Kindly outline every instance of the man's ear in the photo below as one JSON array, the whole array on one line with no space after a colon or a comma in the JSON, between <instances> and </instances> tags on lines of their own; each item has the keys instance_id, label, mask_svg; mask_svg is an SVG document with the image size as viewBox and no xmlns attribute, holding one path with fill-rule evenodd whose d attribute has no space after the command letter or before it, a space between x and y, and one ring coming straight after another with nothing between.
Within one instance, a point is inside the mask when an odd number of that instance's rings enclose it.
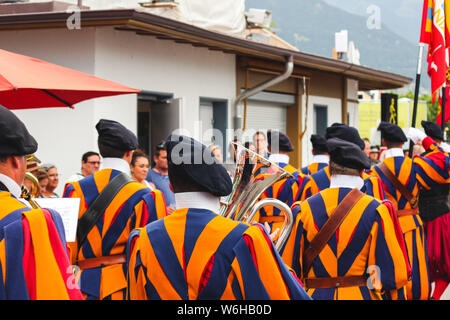
<instances>
[{"instance_id":1,"label":"man's ear","mask_svg":"<svg viewBox=\"0 0 450 320\"><path fill-rule=\"evenodd\" d=\"M20 156L12 156L10 157L11 165L12 165L14 169L16 169L20 167Z\"/></svg>"}]
</instances>

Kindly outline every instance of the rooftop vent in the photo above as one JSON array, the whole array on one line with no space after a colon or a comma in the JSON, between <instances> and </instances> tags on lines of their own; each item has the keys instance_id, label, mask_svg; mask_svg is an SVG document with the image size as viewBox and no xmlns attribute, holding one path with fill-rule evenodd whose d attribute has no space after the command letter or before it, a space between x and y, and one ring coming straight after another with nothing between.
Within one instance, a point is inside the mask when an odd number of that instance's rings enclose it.
<instances>
[{"instance_id":1,"label":"rooftop vent","mask_svg":"<svg viewBox=\"0 0 450 320\"><path fill-rule=\"evenodd\" d=\"M178 4L176 1L172 0L151 0L153 1L142 2L138 3L143 7L146 8L173 8L178 6Z\"/></svg>"},{"instance_id":2,"label":"rooftop vent","mask_svg":"<svg viewBox=\"0 0 450 320\"><path fill-rule=\"evenodd\" d=\"M263 9L257 9L251 8L246 14L247 22L250 28L251 27L258 27L269 28L272 20L272 14L270 11Z\"/></svg>"}]
</instances>

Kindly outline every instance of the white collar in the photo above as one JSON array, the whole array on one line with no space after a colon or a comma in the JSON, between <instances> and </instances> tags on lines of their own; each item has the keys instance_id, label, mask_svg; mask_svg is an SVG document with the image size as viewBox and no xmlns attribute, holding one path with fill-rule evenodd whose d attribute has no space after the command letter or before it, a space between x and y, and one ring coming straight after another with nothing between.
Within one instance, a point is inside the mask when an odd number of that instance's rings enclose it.
<instances>
[{"instance_id":1,"label":"white collar","mask_svg":"<svg viewBox=\"0 0 450 320\"><path fill-rule=\"evenodd\" d=\"M331 178L330 184L330 188L356 188L359 190L363 187L364 183L363 179L362 178L358 176L342 175L332 175Z\"/></svg>"},{"instance_id":2,"label":"white collar","mask_svg":"<svg viewBox=\"0 0 450 320\"><path fill-rule=\"evenodd\" d=\"M15 198L19 199L21 194L21 187L12 179L10 177L3 174L0 174L0 180L5 186L8 190Z\"/></svg>"},{"instance_id":3,"label":"white collar","mask_svg":"<svg viewBox=\"0 0 450 320\"><path fill-rule=\"evenodd\" d=\"M268 160L272 162L280 163L284 163L289 164L289 160L290 160L289 156L285 154L270 154L269 158Z\"/></svg>"},{"instance_id":4,"label":"white collar","mask_svg":"<svg viewBox=\"0 0 450 320\"><path fill-rule=\"evenodd\" d=\"M385 154L384 158L397 157L404 157L404 153L402 149L400 148L392 148L387 150L383 153Z\"/></svg>"},{"instance_id":5,"label":"white collar","mask_svg":"<svg viewBox=\"0 0 450 320\"><path fill-rule=\"evenodd\" d=\"M130 165L124 160L120 158L103 158L102 160L102 164L100 168L100 170L105 169L112 169L127 173L127 174L131 176Z\"/></svg>"},{"instance_id":6,"label":"white collar","mask_svg":"<svg viewBox=\"0 0 450 320\"><path fill-rule=\"evenodd\" d=\"M176 209L188 208L192 208L205 209L218 213L220 209L220 204L219 197L213 195L207 192L185 192L181 193L175 193Z\"/></svg>"},{"instance_id":7,"label":"white collar","mask_svg":"<svg viewBox=\"0 0 450 320\"><path fill-rule=\"evenodd\" d=\"M330 159L328 155L314 155L313 158L312 163L324 163L328 164L329 163L329 159Z\"/></svg>"}]
</instances>

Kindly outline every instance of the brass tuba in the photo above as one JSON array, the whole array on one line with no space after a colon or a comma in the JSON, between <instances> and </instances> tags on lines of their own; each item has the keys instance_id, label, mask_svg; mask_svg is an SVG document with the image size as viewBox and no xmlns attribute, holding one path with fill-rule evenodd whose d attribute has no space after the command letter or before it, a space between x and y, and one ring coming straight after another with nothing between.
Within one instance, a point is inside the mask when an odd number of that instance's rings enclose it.
<instances>
[{"instance_id":1,"label":"brass tuba","mask_svg":"<svg viewBox=\"0 0 450 320\"><path fill-rule=\"evenodd\" d=\"M40 188L38 179L31 173L30 172L26 172L25 177L27 179L32 183L32 187L30 191L23 184L21 191L21 198L22 198L28 201L32 207L36 209L40 207L35 200L33 199L38 197L40 193Z\"/></svg>"},{"instance_id":2,"label":"brass tuba","mask_svg":"<svg viewBox=\"0 0 450 320\"><path fill-rule=\"evenodd\" d=\"M277 241L275 243L275 248L280 251L287 239L292 229L294 223L293 219L293 215L288 205L277 199L269 198L258 201L259 197L263 194L265 190L275 183L283 179L294 178L290 173L256 153L240 145L234 143L237 147L237 162L234 175L232 192L222 201L222 205L219 213L223 216L235 220L250 223L260 208L270 205L276 207L284 212L285 221ZM261 173L267 173L264 179L255 179L255 173L257 170Z\"/></svg>"},{"instance_id":3,"label":"brass tuba","mask_svg":"<svg viewBox=\"0 0 450 320\"><path fill-rule=\"evenodd\" d=\"M41 208L34 199L38 197L40 193L40 188L39 181L34 174L30 173L40 168L37 164L41 162L34 154L26 155L27 165L27 170L25 174L25 178L31 182L31 186L29 189L23 185L21 191L21 198L27 200L33 208Z\"/></svg>"}]
</instances>

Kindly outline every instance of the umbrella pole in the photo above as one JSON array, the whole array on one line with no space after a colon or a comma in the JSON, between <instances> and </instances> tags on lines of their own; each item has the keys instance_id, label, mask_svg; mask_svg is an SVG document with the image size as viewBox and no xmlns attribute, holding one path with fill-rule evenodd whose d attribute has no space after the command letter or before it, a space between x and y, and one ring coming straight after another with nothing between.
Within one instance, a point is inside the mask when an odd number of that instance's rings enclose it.
<instances>
[{"instance_id":1,"label":"umbrella pole","mask_svg":"<svg viewBox=\"0 0 450 320\"><path fill-rule=\"evenodd\" d=\"M422 66L423 53L424 45L423 43L419 43L419 52L417 69L415 87L414 101L413 108L412 120L411 127L415 128L416 124L417 113L417 109L419 96L420 82L421 78ZM409 156L409 157L413 158L413 150L414 144L410 139Z\"/></svg>"},{"instance_id":2,"label":"umbrella pole","mask_svg":"<svg viewBox=\"0 0 450 320\"><path fill-rule=\"evenodd\" d=\"M55 99L69 107L69 108L74 109L74 108L71 104L60 98L54 94L49 91L45 89L41 89L41 91L42 91Z\"/></svg>"}]
</instances>

